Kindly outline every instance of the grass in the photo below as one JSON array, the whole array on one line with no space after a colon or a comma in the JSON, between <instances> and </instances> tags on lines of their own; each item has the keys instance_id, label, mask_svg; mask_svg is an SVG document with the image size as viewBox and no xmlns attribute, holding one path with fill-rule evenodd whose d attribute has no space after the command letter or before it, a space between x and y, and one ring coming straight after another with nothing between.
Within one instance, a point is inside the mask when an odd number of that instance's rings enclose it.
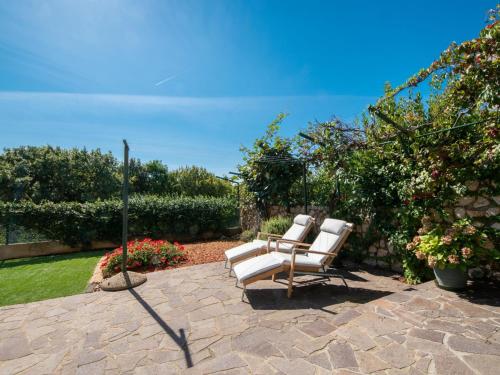
<instances>
[{"instance_id":1,"label":"grass","mask_svg":"<svg viewBox=\"0 0 500 375\"><path fill-rule=\"evenodd\" d=\"M88 282L99 260L105 251L99 250L60 255L55 255L0 261L0 306L30 302L76 294L84 292Z\"/></svg>"}]
</instances>

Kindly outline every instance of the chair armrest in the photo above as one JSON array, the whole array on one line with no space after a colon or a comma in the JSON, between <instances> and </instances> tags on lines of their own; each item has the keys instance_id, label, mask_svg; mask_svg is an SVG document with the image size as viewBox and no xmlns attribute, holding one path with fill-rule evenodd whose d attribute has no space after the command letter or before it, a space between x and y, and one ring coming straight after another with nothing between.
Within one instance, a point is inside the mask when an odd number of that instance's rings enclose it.
<instances>
[{"instance_id":1,"label":"chair armrest","mask_svg":"<svg viewBox=\"0 0 500 375\"><path fill-rule=\"evenodd\" d=\"M260 239L261 235L268 235L266 236L276 238L280 238L283 236L281 235L275 234L263 232L258 232L257 235L257 239Z\"/></svg>"},{"instance_id":2,"label":"chair armrest","mask_svg":"<svg viewBox=\"0 0 500 375\"><path fill-rule=\"evenodd\" d=\"M296 245L296 246L309 248L312 244L304 243L299 241L283 239L280 239L275 242L280 243L288 243Z\"/></svg>"},{"instance_id":3,"label":"chair armrest","mask_svg":"<svg viewBox=\"0 0 500 375\"><path fill-rule=\"evenodd\" d=\"M283 243L287 243L295 245L294 248L295 249L299 251L303 251L311 246L311 244L304 243L297 241L284 239L280 239L276 241L276 251L280 251L280 244ZM304 250L300 249L302 248L306 248Z\"/></svg>"},{"instance_id":4,"label":"chair armrest","mask_svg":"<svg viewBox=\"0 0 500 375\"><path fill-rule=\"evenodd\" d=\"M334 253L327 252L323 252L317 251L306 249L300 249L300 251L309 253L325 255L333 255ZM295 251L295 250L296 249L292 250Z\"/></svg>"}]
</instances>

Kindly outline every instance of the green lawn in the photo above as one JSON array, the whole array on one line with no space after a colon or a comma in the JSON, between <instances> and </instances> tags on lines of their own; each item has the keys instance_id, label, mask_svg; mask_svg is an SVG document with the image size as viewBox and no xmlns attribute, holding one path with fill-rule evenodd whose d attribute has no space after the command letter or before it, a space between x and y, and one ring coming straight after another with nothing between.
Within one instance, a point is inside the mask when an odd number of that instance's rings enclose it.
<instances>
[{"instance_id":1,"label":"green lawn","mask_svg":"<svg viewBox=\"0 0 500 375\"><path fill-rule=\"evenodd\" d=\"M37 257L0 261L0 306L29 302L76 294L84 292L88 282L93 273L98 261L105 251L87 251L78 253Z\"/></svg>"}]
</instances>

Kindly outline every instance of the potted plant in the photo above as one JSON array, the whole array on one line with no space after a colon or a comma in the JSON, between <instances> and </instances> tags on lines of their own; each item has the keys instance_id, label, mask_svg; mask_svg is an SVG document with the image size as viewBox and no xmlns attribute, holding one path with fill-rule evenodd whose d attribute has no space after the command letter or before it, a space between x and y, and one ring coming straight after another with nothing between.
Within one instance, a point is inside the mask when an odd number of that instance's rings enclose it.
<instances>
[{"instance_id":1,"label":"potted plant","mask_svg":"<svg viewBox=\"0 0 500 375\"><path fill-rule=\"evenodd\" d=\"M428 266L432 268L436 278L436 282L438 286L445 289L456 290L464 289L467 284L467 269L477 265L485 256L489 250L485 246L488 241L487 236L472 225L469 219L462 219L446 227L443 225L438 225L432 228L430 222L424 222L424 226L419 231L419 235L414 237L412 242L407 244L407 250L414 251L416 257L421 260L426 260Z\"/></svg>"}]
</instances>

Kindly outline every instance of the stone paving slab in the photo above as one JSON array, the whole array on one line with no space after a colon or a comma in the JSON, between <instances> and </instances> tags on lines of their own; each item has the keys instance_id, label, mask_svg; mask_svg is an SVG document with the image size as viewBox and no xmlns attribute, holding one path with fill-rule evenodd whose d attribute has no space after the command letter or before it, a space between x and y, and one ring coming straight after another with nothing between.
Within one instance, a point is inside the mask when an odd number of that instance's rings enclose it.
<instances>
[{"instance_id":1,"label":"stone paving slab","mask_svg":"<svg viewBox=\"0 0 500 375\"><path fill-rule=\"evenodd\" d=\"M462 295L439 290L431 282L410 288L382 271L354 270L344 273L351 288L348 293L338 280L298 287L292 299L286 299L286 283L274 283L268 280L251 285L245 302L241 302L241 289L236 287L221 262L148 274L148 282L131 291L98 292L0 308L0 374L11 374L314 374L496 374L500 364L500 293L496 287L484 288Z\"/></svg>"}]
</instances>

